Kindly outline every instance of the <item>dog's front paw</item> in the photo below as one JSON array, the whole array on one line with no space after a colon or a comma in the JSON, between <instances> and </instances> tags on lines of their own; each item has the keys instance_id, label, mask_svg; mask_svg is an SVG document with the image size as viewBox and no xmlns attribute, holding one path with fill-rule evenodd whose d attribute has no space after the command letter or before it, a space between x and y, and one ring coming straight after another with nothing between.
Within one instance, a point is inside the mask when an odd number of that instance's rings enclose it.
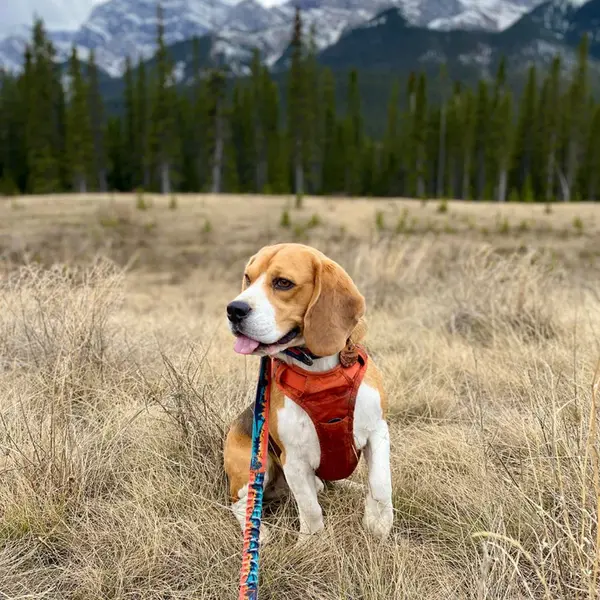
<instances>
[{"instance_id":1,"label":"dog's front paw","mask_svg":"<svg viewBox=\"0 0 600 600\"><path fill-rule=\"evenodd\" d=\"M303 545L313 536L324 530L324 521L321 513L312 517L312 518L305 515L302 515L300 519L300 528L297 545Z\"/></svg>"},{"instance_id":2,"label":"dog's front paw","mask_svg":"<svg viewBox=\"0 0 600 600\"><path fill-rule=\"evenodd\" d=\"M324 484L322 480L319 477L315 476L315 485L317 493L318 494L320 494L324 489Z\"/></svg>"},{"instance_id":3,"label":"dog's front paw","mask_svg":"<svg viewBox=\"0 0 600 600\"><path fill-rule=\"evenodd\" d=\"M271 533L268 527L263 524L265 523L261 523L260 533L259 538L259 543L261 547L267 544L271 541L272 538Z\"/></svg>"},{"instance_id":4,"label":"dog's front paw","mask_svg":"<svg viewBox=\"0 0 600 600\"><path fill-rule=\"evenodd\" d=\"M386 503L378 501L368 495L365 502L365 510L363 520L363 525L368 532L380 539L386 539L392 529L393 521L393 509L391 503Z\"/></svg>"},{"instance_id":5,"label":"dog's front paw","mask_svg":"<svg viewBox=\"0 0 600 600\"><path fill-rule=\"evenodd\" d=\"M296 547L301 547L305 546L312 541L316 540L320 536L316 535L322 533L325 529L322 519L321 522L313 525L310 529L305 527L301 527L298 536L296 543Z\"/></svg>"}]
</instances>

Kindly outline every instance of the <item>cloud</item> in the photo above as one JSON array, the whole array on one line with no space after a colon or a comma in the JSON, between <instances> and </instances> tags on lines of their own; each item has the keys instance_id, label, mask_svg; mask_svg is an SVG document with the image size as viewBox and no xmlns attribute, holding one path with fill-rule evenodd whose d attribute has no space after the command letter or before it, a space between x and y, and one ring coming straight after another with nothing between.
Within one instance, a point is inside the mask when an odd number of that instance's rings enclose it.
<instances>
[{"instance_id":1,"label":"cloud","mask_svg":"<svg viewBox=\"0 0 600 600\"><path fill-rule=\"evenodd\" d=\"M31 25L35 14L43 19L48 28L57 29L75 29L86 19L94 5L102 2L104 0L0 0L0 32L8 34L20 25Z\"/></svg>"}]
</instances>

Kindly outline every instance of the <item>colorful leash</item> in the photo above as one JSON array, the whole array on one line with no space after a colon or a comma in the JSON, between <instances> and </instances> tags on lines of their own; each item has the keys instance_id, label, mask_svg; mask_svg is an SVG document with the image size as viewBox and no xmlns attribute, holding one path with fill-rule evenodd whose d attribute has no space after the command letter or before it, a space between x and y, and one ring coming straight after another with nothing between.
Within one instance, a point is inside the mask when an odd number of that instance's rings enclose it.
<instances>
[{"instance_id":1,"label":"colorful leash","mask_svg":"<svg viewBox=\"0 0 600 600\"><path fill-rule=\"evenodd\" d=\"M255 401L252 436L252 450L246 509L246 518L242 554L242 563L240 577L239 600L256 600L258 596L259 564L259 539L261 523L263 499L263 486L267 468L268 446L268 424L270 395L271 361L269 357L261 357L260 369Z\"/></svg>"}]
</instances>

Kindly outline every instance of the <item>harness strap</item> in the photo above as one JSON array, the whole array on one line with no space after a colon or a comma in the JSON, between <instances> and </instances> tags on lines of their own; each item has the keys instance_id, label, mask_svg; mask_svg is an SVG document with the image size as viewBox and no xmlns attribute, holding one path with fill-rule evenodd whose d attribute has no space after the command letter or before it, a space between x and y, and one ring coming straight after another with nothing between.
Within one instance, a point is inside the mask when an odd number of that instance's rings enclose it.
<instances>
[{"instance_id":1,"label":"harness strap","mask_svg":"<svg viewBox=\"0 0 600 600\"><path fill-rule=\"evenodd\" d=\"M321 459L316 474L323 479L331 481L348 478L354 471L361 455L354 446L353 423L356 397L367 367L368 357L365 351L357 345L355 350L357 358L351 366L345 367L341 364L330 371L315 373L275 360L273 379L284 394L301 406L311 419L318 436L321 452ZM276 442L271 438L270 447L277 458L282 454Z\"/></svg>"}]
</instances>

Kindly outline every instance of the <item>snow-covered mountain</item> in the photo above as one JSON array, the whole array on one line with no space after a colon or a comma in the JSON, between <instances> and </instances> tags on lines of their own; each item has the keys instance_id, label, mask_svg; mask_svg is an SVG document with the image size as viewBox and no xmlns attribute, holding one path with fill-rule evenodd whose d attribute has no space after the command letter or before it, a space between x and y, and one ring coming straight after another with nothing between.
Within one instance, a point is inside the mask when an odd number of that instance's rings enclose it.
<instances>
[{"instance_id":1,"label":"snow-covered mountain","mask_svg":"<svg viewBox=\"0 0 600 600\"><path fill-rule=\"evenodd\" d=\"M364 22L389 5L391 0L300 0L292 1L266 10L255 0L244 0L229 11L221 28L218 32L219 41L216 49L235 62L246 63L251 54L253 48L258 47L266 63L272 65L279 59L289 45L296 5L301 7L305 33L310 36L317 49L320 50L338 41L344 31ZM248 27L249 18L240 18L241 14L249 15L261 22L261 26L252 29Z\"/></svg>"},{"instance_id":2,"label":"snow-covered mountain","mask_svg":"<svg viewBox=\"0 0 600 600\"><path fill-rule=\"evenodd\" d=\"M249 44L260 47L268 63L273 63L280 57L289 42L293 17L296 5L301 8L306 31L313 30L315 43L318 49L323 49L338 41L342 33L371 19L386 8L397 7L410 24L440 30L459 29L499 31L508 27L543 0L291 0L267 10L256 0L244 0L237 6L232 8L225 20L223 30L219 32L224 51L228 47L228 55L234 53L234 48L243 48ZM249 28L247 24L255 19L261 22L261 27Z\"/></svg>"},{"instance_id":3,"label":"snow-covered mountain","mask_svg":"<svg viewBox=\"0 0 600 600\"><path fill-rule=\"evenodd\" d=\"M89 16L76 31L49 31L55 45L59 59L65 59L74 43L84 58L91 49L95 49L98 65L110 75L116 76L121 73L125 57L129 56L133 58L148 57L154 51L157 27L157 0L110 0L94 7ZM161 0L165 30L165 42L170 44L197 36L201 36L212 30L218 30L222 25L227 14L234 6L226 0ZM12 68L20 63L24 46L28 37L22 29L0 41L0 63Z\"/></svg>"},{"instance_id":4,"label":"snow-covered mountain","mask_svg":"<svg viewBox=\"0 0 600 600\"><path fill-rule=\"evenodd\" d=\"M540 0L287 0L281 4L257 0L162 0L166 43L170 44L215 31L218 36L217 50L223 54L233 66L242 69L254 48L258 47L267 63L274 64L281 56L289 44L295 7L299 6L302 10L306 31L312 30L315 45L320 50L336 44L344 32L370 20L386 8L396 7L409 24L436 30L466 29L471 30L498 31L506 29L540 4ZM110 75L119 76L122 72L125 57L149 57L154 49L157 24L156 0L109 0L94 8L85 22L75 31L50 31L60 59L66 59L73 43L84 57L94 48L99 66ZM0 65L10 69L19 68L28 32L21 29L0 41ZM582 4L584 0L553 0L542 5L565 6L568 13L575 4ZM562 18L557 7L557 19Z\"/></svg>"}]
</instances>

